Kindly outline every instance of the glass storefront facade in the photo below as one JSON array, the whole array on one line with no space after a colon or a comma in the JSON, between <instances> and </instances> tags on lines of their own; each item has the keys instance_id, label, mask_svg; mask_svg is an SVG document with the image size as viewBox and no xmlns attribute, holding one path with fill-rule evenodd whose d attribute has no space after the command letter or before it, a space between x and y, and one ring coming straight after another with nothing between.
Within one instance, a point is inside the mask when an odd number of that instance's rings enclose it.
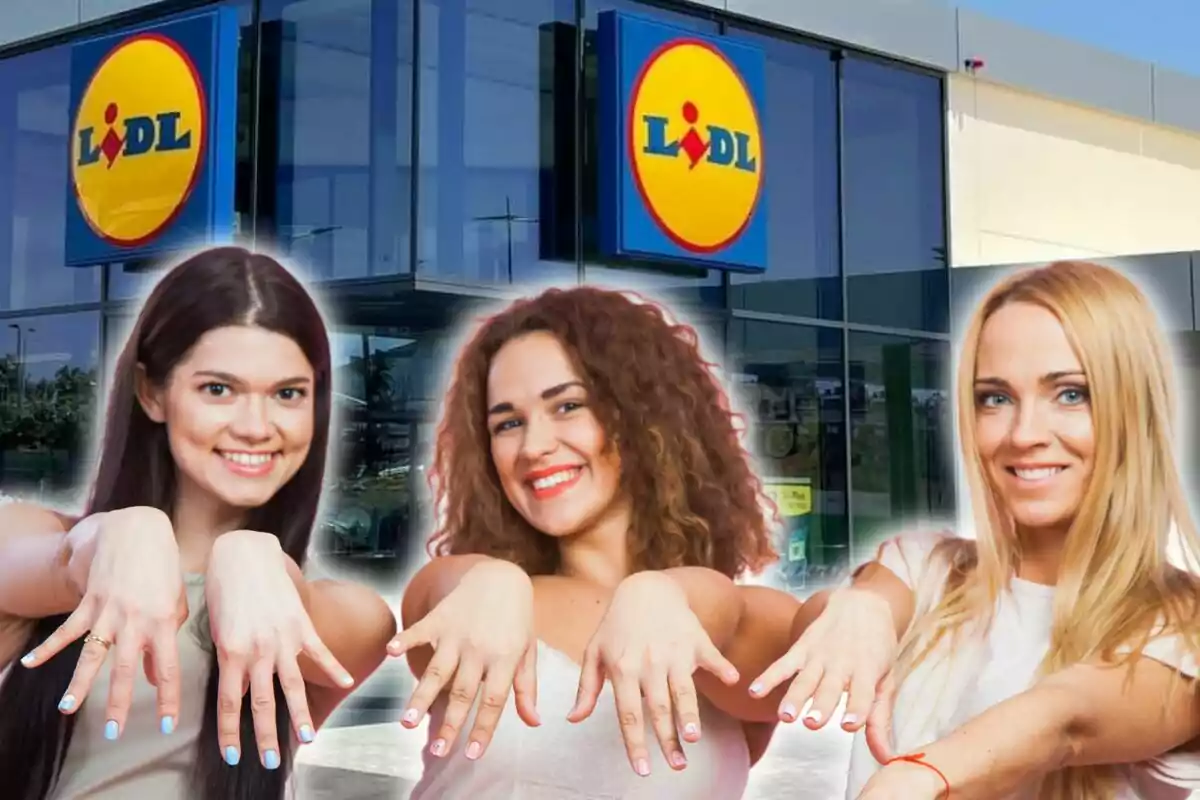
<instances>
[{"instance_id":1,"label":"glass storefront facade","mask_svg":"<svg viewBox=\"0 0 1200 800\"><path fill-rule=\"evenodd\" d=\"M938 75L690 7L609 0L237 0L242 25L236 201L240 236L286 255L320 285L337 323L333 333L341 391L341 464L329 497L324 548L362 569L399 570L430 527L421 461L437 414L441 369L459 320L531 285L597 283L656 292L696 320L756 422L754 446L768 483L804 487L807 501L787 504L798 520L797 581L810 586L867 551L880 527L914 516L950 516L954 508L950 407L946 393L951 307L945 207L943 78ZM633 269L604 261L597 245L597 14L614 8L757 45L767 54L765 140L771 157L765 190L770 201L768 269L758 276L653 263ZM103 375L151 267L134 262L75 269L63 266L70 42L89 28L35 50L0 53L0 383L0 483L6 492L55 498L88 476L89 433L98 414Z\"/></svg>"}]
</instances>

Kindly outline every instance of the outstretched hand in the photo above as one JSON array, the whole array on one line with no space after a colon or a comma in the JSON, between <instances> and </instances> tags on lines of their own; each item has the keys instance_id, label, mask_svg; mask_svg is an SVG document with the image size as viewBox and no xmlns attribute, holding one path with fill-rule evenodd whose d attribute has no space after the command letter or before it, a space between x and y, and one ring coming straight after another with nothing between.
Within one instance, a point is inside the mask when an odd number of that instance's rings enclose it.
<instances>
[{"instance_id":1,"label":"outstretched hand","mask_svg":"<svg viewBox=\"0 0 1200 800\"><path fill-rule=\"evenodd\" d=\"M401 724L415 728L443 690L449 688L449 700L440 729L429 750L439 758L451 752L482 687L482 693L465 754L473 760L483 755L492 739L511 690L515 696L516 712L527 725L538 726L536 675L537 641L534 631L532 580L520 567L505 561L489 560L472 567L449 594L421 620L397 635L389 645L389 654L397 657L417 647L430 646L434 652L412 695Z\"/></svg>"},{"instance_id":2,"label":"outstretched hand","mask_svg":"<svg viewBox=\"0 0 1200 800\"><path fill-rule=\"evenodd\" d=\"M717 649L690 608L684 590L667 574L649 571L634 574L620 583L598 628L585 652L577 700L567 719L575 723L584 720L594 711L606 678L611 682L620 726L631 766L640 775L648 775L650 770L645 733L643 696L648 706L653 728L667 762L675 769L684 769L687 763L678 732L686 742L697 742L701 735L698 701L693 676L696 668L707 670L732 687L740 680L737 670Z\"/></svg>"},{"instance_id":3,"label":"outstretched hand","mask_svg":"<svg viewBox=\"0 0 1200 800\"><path fill-rule=\"evenodd\" d=\"M299 655L306 655L337 685L348 689L355 681L319 637L306 610L277 537L269 533L241 529L221 535L212 546L205 587L211 633L218 657L219 677L218 730L219 744L228 764L237 764L241 756L241 707L248 687L260 760L268 770L280 767L274 679L277 674L298 742L311 742L315 733L309 709L306 683L299 665Z\"/></svg>"},{"instance_id":4,"label":"outstretched hand","mask_svg":"<svg viewBox=\"0 0 1200 800\"><path fill-rule=\"evenodd\" d=\"M893 757L891 741L891 709L894 690L891 672L897 651L897 639L891 609L885 600L872 592L853 588L842 588L832 593L826 607L787 652L767 669L749 688L754 696L763 697L785 681L792 681L780 708L780 720L793 723L810 700L811 705L804 718L807 727L815 731L824 727L846 693L848 697L841 727L853 733L866 725L866 739L872 753L881 764Z\"/></svg>"},{"instance_id":5,"label":"outstretched hand","mask_svg":"<svg viewBox=\"0 0 1200 800\"><path fill-rule=\"evenodd\" d=\"M117 739L124 729L132 699L137 669L141 662L158 692L158 710L164 734L175 727L180 708L180 694L177 633L189 614L173 527L167 515L153 508L136 507L89 516L77 523L67 536L71 555L67 568L72 584L82 597L76 609L55 632L20 661L31 669L43 664L81 637L85 640L73 678L58 706L64 714L75 714L88 697L96 677L113 650L105 732L107 739Z\"/></svg>"}]
</instances>

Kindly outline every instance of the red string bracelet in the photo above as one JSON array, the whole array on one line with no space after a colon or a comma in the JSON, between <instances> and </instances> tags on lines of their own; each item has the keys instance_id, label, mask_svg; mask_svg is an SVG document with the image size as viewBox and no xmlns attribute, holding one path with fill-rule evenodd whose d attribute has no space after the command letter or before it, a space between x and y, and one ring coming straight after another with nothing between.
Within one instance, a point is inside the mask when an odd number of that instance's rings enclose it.
<instances>
[{"instance_id":1,"label":"red string bracelet","mask_svg":"<svg viewBox=\"0 0 1200 800\"><path fill-rule=\"evenodd\" d=\"M910 763L922 766L936 773L945 786L945 799L949 800L951 793L950 783L944 774L935 766L923 760L925 753L917 753L906 755L898 756L891 759L883 765L886 766L895 762L903 762Z\"/></svg>"}]
</instances>

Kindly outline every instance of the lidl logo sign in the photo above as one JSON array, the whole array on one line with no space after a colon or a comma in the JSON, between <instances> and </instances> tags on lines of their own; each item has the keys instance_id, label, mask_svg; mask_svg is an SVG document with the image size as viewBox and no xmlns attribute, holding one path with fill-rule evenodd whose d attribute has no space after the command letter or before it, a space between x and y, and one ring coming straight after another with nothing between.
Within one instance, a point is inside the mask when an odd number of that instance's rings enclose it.
<instances>
[{"instance_id":1,"label":"lidl logo sign","mask_svg":"<svg viewBox=\"0 0 1200 800\"><path fill-rule=\"evenodd\" d=\"M73 122L70 143L67 262L78 265L124 260L206 239L225 238L232 223L236 89L237 27L233 9L223 8L76 45L72 52Z\"/></svg>"},{"instance_id":2,"label":"lidl logo sign","mask_svg":"<svg viewBox=\"0 0 1200 800\"><path fill-rule=\"evenodd\" d=\"M759 271L766 267L765 153L762 114L764 59L759 49L723 38L704 36L617 12L606 12L600 19L601 96L601 242L608 255L699 262L708 266Z\"/></svg>"}]
</instances>

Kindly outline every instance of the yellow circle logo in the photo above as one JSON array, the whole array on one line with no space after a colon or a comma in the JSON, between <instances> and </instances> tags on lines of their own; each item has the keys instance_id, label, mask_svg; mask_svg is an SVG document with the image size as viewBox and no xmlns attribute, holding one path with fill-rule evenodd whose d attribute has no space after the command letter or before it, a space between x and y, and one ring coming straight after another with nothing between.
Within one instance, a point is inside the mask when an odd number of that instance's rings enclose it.
<instances>
[{"instance_id":1,"label":"yellow circle logo","mask_svg":"<svg viewBox=\"0 0 1200 800\"><path fill-rule=\"evenodd\" d=\"M663 46L646 61L630 92L627 141L635 181L647 210L664 233L680 246L692 252L709 253L722 249L737 239L753 218L763 184L763 157L760 124L752 96L734 65L713 44L693 39L677 39Z\"/></svg>"},{"instance_id":2,"label":"yellow circle logo","mask_svg":"<svg viewBox=\"0 0 1200 800\"><path fill-rule=\"evenodd\" d=\"M176 218L190 195L199 174L206 141L206 99L203 84L194 63L178 43L157 33L145 33L132 36L113 48L98 65L80 99L72 132L71 176L78 204L83 217L98 236L115 245L136 246L152 240Z\"/></svg>"}]
</instances>

